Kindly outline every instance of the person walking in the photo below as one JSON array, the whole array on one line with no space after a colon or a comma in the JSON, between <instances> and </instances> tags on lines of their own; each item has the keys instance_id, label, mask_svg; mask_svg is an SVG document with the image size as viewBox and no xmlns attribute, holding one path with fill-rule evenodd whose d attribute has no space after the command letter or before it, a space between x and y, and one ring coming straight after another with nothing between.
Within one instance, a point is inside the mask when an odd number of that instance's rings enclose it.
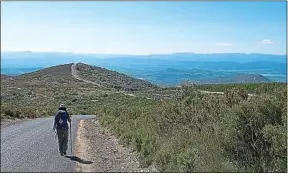
<instances>
[{"instance_id":1,"label":"person walking","mask_svg":"<svg viewBox=\"0 0 288 174\"><path fill-rule=\"evenodd\" d=\"M58 138L59 150L59 151L61 155L62 156L66 155L66 153L68 146L68 128L69 130L68 122L69 122L71 126L71 119L64 104L61 104L54 118L54 123L53 130L55 131L56 128Z\"/></svg>"}]
</instances>

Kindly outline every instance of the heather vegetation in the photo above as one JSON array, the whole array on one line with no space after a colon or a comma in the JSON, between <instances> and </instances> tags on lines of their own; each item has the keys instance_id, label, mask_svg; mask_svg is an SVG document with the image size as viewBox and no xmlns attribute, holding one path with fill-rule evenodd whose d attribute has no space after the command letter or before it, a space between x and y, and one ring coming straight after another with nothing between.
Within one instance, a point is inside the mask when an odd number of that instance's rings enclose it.
<instances>
[{"instance_id":1,"label":"heather vegetation","mask_svg":"<svg viewBox=\"0 0 288 174\"><path fill-rule=\"evenodd\" d=\"M104 90L71 77L71 69L66 70L65 66L61 66L62 70L51 77L42 71L13 78L5 76L1 82L1 118L33 118L53 115L60 103L66 103L69 114L94 114L99 116L101 124L109 129L119 138L121 143L134 149L139 155L143 166L155 165L160 172L287 172L287 91L286 84L280 83L246 84L204 85L183 85L179 88L152 88L133 91L133 96L119 89ZM200 90L224 92L224 95L210 94L201 93ZM115 80L120 87L128 84L124 80ZM249 98L248 93L258 94ZM53 69L46 69L46 71L53 71ZM93 81L94 76L89 79ZM66 80L62 81L65 76Z\"/></svg>"},{"instance_id":2,"label":"heather vegetation","mask_svg":"<svg viewBox=\"0 0 288 174\"><path fill-rule=\"evenodd\" d=\"M130 104L124 103L117 105L106 106L102 112L101 119L101 123L110 128L120 139L124 143L133 147L135 151L139 152L143 165L149 165L154 163L161 172L287 172L287 106L286 89L275 92L273 96L269 95L262 95L249 98L246 90L232 89L226 92L226 95L222 96L207 95L199 93L193 86L183 86L181 90L182 94L177 100L155 101L140 99Z\"/></svg>"}]
</instances>

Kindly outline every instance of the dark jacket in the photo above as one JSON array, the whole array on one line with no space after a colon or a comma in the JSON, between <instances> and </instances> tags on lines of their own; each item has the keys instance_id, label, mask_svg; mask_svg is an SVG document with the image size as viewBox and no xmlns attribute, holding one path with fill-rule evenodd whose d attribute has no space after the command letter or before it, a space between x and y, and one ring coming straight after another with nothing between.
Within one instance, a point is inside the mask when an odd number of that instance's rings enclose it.
<instances>
[{"instance_id":1,"label":"dark jacket","mask_svg":"<svg viewBox=\"0 0 288 174\"><path fill-rule=\"evenodd\" d=\"M64 129L68 129L69 127L67 121L70 122L71 122L71 119L67 111L66 112L66 108L59 108L59 109L54 118L54 125L57 130ZM61 127L60 128L57 124L62 117L63 122ZM68 117L63 117L64 115L65 113L67 116Z\"/></svg>"}]
</instances>

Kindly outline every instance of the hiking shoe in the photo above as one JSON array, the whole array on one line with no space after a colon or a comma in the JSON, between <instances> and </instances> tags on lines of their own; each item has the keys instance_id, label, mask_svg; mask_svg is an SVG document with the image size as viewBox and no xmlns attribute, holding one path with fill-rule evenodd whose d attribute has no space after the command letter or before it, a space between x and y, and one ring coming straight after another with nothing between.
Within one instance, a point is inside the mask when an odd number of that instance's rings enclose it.
<instances>
[{"instance_id":1,"label":"hiking shoe","mask_svg":"<svg viewBox=\"0 0 288 174\"><path fill-rule=\"evenodd\" d=\"M66 151L62 153L64 154L65 155L66 155Z\"/></svg>"},{"instance_id":2,"label":"hiking shoe","mask_svg":"<svg viewBox=\"0 0 288 174\"><path fill-rule=\"evenodd\" d=\"M60 153L61 156L64 156L64 153Z\"/></svg>"}]
</instances>

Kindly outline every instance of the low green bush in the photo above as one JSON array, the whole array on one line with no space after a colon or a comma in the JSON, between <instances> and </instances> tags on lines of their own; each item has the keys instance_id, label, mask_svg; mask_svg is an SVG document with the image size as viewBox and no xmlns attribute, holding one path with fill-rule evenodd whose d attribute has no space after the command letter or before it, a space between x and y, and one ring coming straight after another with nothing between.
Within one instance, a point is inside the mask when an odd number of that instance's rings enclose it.
<instances>
[{"instance_id":1,"label":"low green bush","mask_svg":"<svg viewBox=\"0 0 288 174\"><path fill-rule=\"evenodd\" d=\"M183 85L181 89L181 95L175 100L160 101L154 100L145 100L141 97L116 99L108 106L105 104L104 114L100 117L102 125L108 127L119 137L121 142L132 147L139 155L143 166L154 164L160 172L283 172L287 171L286 163L287 163L286 127L287 100L284 94L287 90L282 87L281 91L276 91L272 94L251 97L248 101L248 92L243 88L233 88L226 90L224 96L200 94L194 86L187 86Z\"/></svg>"},{"instance_id":2,"label":"low green bush","mask_svg":"<svg viewBox=\"0 0 288 174\"><path fill-rule=\"evenodd\" d=\"M264 97L256 97L245 103L233 106L222 118L221 125L220 123L222 138L221 138L223 146L229 155L249 172L285 172L288 166L280 164L287 164L287 157L286 134L284 130L288 130L285 122L287 122L287 118L286 113L283 112L281 103L277 99L263 96ZM279 153L281 150L281 156Z\"/></svg>"}]
</instances>

